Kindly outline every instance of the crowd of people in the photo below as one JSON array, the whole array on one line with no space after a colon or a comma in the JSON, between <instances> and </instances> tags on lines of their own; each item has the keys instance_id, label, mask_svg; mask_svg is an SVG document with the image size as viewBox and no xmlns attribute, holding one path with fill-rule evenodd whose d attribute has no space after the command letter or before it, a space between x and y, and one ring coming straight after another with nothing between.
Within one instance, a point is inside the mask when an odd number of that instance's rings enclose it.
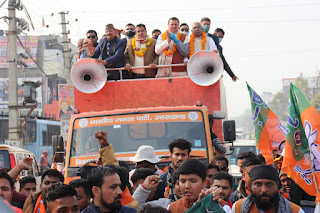
<instances>
[{"instance_id":1,"label":"crowd of people","mask_svg":"<svg viewBox=\"0 0 320 213\"><path fill-rule=\"evenodd\" d=\"M309 199L309 204L302 204L303 197L295 199L301 191L287 175L279 170L273 165L265 165L265 161L262 155L257 155L250 150L239 154L237 163L243 178L236 183L233 176L229 173L229 161L224 155L217 155L207 166L203 161L196 159L191 159L192 144L187 140L180 138L176 139L169 143L170 159L171 163L165 168L161 170L157 165L161 159L157 156L153 147L146 145L140 147L131 161L135 163L135 168L130 172L128 164L117 160L112 145L108 140L106 132L100 131L95 133L96 143L100 143L100 162L94 167L82 167L80 179L74 179L68 184L64 184L64 176L58 171L54 169L48 169L41 175L40 190L36 190L37 183L34 177L27 176L20 179L19 193L14 187L15 181L21 171L30 169L32 165L32 158L22 159L19 164L9 171L1 170L0 175L0 195L6 204L10 206L13 212L36 213L56 213L69 212L96 213L111 212L132 213L136 212L145 213L170 213L193 212L262 213L276 212L289 213L314 212L314 198Z\"/></svg>"},{"instance_id":2,"label":"crowd of people","mask_svg":"<svg viewBox=\"0 0 320 213\"><path fill-rule=\"evenodd\" d=\"M200 22L194 22L190 29L186 23L180 23L178 18L173 17L168 20L168 29L162 33L159 29L152 30L152 37L148 37L146 25L142 24L134 25L130 23L126 25L124 30L116 29L112 23L105 26L105 33L98 43L98 33L94 30L87 31L86 38L78 40L79 60L86 58L95 58L97 63L101 63L107 68L126 68L122 72L122 78L126 79L147 78L177 76L187 76L187 70L186 66L190 58L199 51L204 50L216 52L221 58L226 71L235 82L238 79L231 69L223 55L223 50L220 43L225 34L224 30L220 28L215 29L214 34L209 33L211 23L210 19L206 17L202 18ZM120 72L116 70L108 72L108 80L120 80ZM170 65L172 64L180 64L183 66L167 67L161 67L157 68L157 65ZM140 68L143 66L147 68Z\"/></svg>"}]
</instances>

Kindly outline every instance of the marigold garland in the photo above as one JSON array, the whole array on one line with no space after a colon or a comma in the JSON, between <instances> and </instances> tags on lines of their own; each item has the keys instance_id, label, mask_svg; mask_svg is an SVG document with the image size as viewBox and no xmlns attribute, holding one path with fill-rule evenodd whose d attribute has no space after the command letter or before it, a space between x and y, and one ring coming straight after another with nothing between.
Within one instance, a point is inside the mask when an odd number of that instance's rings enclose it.
<instances>
[{"instance_id":1,"label":"marigold garland","mask_svg":"<svg viewBox=\"0 0 320 213\"><path fill-rule=\"evenodd\" d=\"M190 49L189 58L191 58L194 53L194 46L195 38L194 34L191 34L190 39ZM205 50L206 37L206 33L204 31L202 34L201 49L204 50Z\"/></svg>"},{"instance_id":2,"label":"marigold garland","mask_svg":"<svg viewBox=\"0 0 320 213\"><path fill-rule=\"evenodd\" d=\"M176 46L177 45L173 44L172 48L169 52L168 49L169 47L165 49L164 48L164 52L165 56L169 56L174 54L176 51ZM167 38L166 32L162 34L163 41L164 40L168 39ZM177 39L180 40L182 34L179 32L177 36Z\"/></svg>"},{"instance_id":3,"label":"marigold garland","mask_svg":"<svg viewBox=\"0 0 320 213\"><path fill-rule=\"evenodd\" d=\"M144 56L147 49L148 48L145 48L150 46L152 42L152 39L150 38L148 38L146 43L146 47L143 47L139 52L139 49L137 49L136 44L135 36L132 40L132 44L131 42L134 51L136 55L136 56L141 57L143 57Z\"/></svg>"}]
</instances>

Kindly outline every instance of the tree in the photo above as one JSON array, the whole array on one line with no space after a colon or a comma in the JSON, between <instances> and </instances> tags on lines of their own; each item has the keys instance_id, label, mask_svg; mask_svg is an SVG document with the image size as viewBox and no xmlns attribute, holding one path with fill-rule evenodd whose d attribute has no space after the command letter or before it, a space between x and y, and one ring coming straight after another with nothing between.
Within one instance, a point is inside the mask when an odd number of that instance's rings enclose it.
<instances>
[{"instance_id":1,"label":"tree","mask_svg":"<svg viewBox=\"0 0 320 213\"><path fill-rule=\"evenodd\" d=\"M311 101L311 103L320 114L320 92L318 93L317 93Z\"/></svg>"},{"instance_id":2,"label":"tree","mask_svg":"<svg viewBox=\"0 0 320 213\"><path fill-rule=\"evenodd\" d=\"M281 92L278 92L270 103L270 108L277 116L281 121L286 121L287 119L288 101L288 94L285 94Z\"/></svg>"},{"instance_id":3,"label":"tree","mask_svg":"<svg viewBox=\"0 0 320 213\"><path fill-rule=\"evenodd\" d=\"M311 100L311 95L312 97L310 86L309 88L308 80L302 77L298 77L295 81L295 86L299 88L308 100Z\"/></svg>"}]
</instances>

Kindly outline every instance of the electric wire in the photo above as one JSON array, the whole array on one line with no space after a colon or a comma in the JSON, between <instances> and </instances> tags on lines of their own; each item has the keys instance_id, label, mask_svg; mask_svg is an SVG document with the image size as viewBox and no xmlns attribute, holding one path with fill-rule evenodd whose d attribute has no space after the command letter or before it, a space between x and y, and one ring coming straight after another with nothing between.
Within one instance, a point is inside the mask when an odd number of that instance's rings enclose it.
<instances>
[{"instance_id":1,"label":"electric wire","mask_svg":"<svg viewBox=\"0 0 320 213\"><path fill-rule=\"evenodd\" d=\"M0 5L0 8L4 5L7 0L3 0L5 1Z\"/></svg>"},{"instance_id":2,"label":"electric wire","mask_svg":"<svg viewBox=\"0 0 320 213\"><path fill-rule=\"evenodd\" d=\"M17 38L20 44L25 50L26 52L32 60L37 66L43 74L47 77L49 76L44 72L44 71L38 64L36 61L25 47L23 43L21 41L18 35L16 35Z\"/></svg>"}]
</instances>

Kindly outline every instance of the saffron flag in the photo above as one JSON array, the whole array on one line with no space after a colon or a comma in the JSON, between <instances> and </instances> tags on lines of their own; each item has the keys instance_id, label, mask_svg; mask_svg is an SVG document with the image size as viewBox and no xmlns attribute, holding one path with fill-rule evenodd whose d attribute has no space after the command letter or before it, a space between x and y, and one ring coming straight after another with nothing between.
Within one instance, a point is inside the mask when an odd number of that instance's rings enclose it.
<instances>
[{"instance_id":1,"label":"saffron flag","mask_svg":"<svg viewBox=\"0 0 320 213\"><path fill-rule=\"evenodd\" d=\"M320 181L320 135L317 130L320 129L320 115L305 97L299 89L292 84L290 86L289 103L287 121L287 128L288 132L286 137L285 152L282 167L282 171L290 177L307 193L312 196L316 196L317 194L316 187L319 187L315 184L312 173L313 169L315 176L318 186Z\"/></svg>"},{"instance_id":2,"label":"saffron flag","mask_svg":"<svg viewBox=\"0 0 320 213\"><path fill-rule=\"evenodd\" d=\"M267 165L270 165L274 163L273 154L274 149L278 148L279 144L286 139L286 129L277 117L256 92L247 84L251 101L252 116L253 123L255 127L255 135L257 146L266 160Z\"/></svg>"},{"instance_id":3,"label":"saffron flag","mask_svg":"<svg viewBox=\"0 0 320 213\"><path fill-rule=\"evenodd\" d=\"M42 18L42 27L45 27L45 23L43 15Z\"/></svg>"}]
</instances>

